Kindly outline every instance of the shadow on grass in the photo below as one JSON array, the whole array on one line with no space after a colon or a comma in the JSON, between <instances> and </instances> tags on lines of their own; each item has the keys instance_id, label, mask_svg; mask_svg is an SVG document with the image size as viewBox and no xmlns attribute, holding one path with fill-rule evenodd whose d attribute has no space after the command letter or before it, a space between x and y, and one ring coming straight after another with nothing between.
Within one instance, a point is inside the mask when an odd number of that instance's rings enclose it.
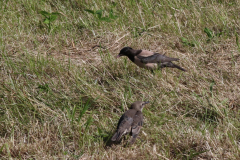
<instances>
[{"instance_id":1,"label":"shadow on grass","mask_svg":"<svg viewBox=\"0 0 240 160\"><path fill-rule=\"evenodd\" d=\"M120 145L123 141L124 143L124 145L122 146L127 147L129 146L128 141L129 136L127 135L123 136L120 140L121 141L112 141L111 139L113 135L113 132L106 132L108 133L101 134L97 137L103 139L105 145L105 149L109 149L107 148L112 147L115 145Z\"/></svg>"},{"instance_id":2,"label":"shadow on grass","mask_svg":"<svg viewBox=\"0 0 240 160\"><path fill-rule=\"evenodd\" d=\"M219 122L222 122L223 118L215 109L215 107L211 104L209 102L207 106L198 106L198 105L191 102L184 102L182 106L182 114L185 114L186 117L191 117L196 118L205 123L213 124L214 125L218 125Z\"/></svg>"},{"instance_id":3,"label":"shadow on grass","mask_svg":"<svg viewBox=\"0 0 240 160\"><path fill-rule=\"evenodd\" d=\"M215 111L212 109L208 109L210 108L204 107L202 105L201 109L197 109L187 114L186 117L193 117L197 118L202 121L202 122L216 125L223 119L221 115L220 115Z\"/></svg>"}]
</instances>

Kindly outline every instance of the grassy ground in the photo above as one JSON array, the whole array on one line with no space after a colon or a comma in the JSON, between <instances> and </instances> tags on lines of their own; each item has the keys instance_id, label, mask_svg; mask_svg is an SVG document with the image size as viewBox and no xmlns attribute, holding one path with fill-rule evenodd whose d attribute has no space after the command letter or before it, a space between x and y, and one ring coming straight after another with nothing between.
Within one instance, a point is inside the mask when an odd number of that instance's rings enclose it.
<instances>
[{"instance_id":1,"label":"grassy ground","mask_svg":"<svg viewBox=\"0 0 240 160\"><path fill-rule=\"evenodd\" d=\"M26 0L5 0L0 2L0 97L0 159L141 159L240 159L240 124L239 120L240 96L239 50L240 20L240 0L220 0L196 1L192 0L172 1L168 0L156 1L133 0L123 1L45 0L32 1ZM133 146L125 146L126 141L110 146L109 142L115 130L119 117L135 100L147 100L151 102L144 110L144 125L137 141ZM179 65L189 71L184 73L176 69L164 69L153 74L132 64L127 58L114 59L124 45L137 49L145 49L180 58ZM44 17L40 11L58 12L57 19L49 24L44 23Z\"/></svg>"}]
</instances>

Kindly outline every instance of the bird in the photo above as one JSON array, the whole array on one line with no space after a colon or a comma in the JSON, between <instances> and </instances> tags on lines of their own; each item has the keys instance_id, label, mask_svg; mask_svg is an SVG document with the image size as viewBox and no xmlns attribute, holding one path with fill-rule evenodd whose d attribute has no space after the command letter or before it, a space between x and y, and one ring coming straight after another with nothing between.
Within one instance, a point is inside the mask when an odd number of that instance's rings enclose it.
<instances>
[{"instance_id":1,"label":"bird","mask_svg":"<svg viewBox=\"0 0 240 160\"><path fill-rule=\"evenodd\" d=\"M123 135L125 135L131 133L130 145L132 145L135 141L138 135L143 124L143 115L142 110L145 105L149 103L148 101L145 102L141 101L137 101L133 103L132 102L130 109L125 112L121 117L119 120L117 128L117 130L111 139L111 141L119 141Z\"/></svg>"},{"instance_id":2,"label":"bird","mask_svg":"<svg viewBox=\"0 0 240 160\"><path fill-rule=\"evenodd\" d=\"M163 68L167 67L176 68L183 71L187 71L185 69L171 62L173 61L177 61L179 60L178 58L174 58L168 57L164 55L150 51L146 50L137 50L133 49L130 47L125 47L121 49L119 54L118 54L117 58L124 56L126 56L134 63L138 66L152 71L156 69Z\"/></svg>"}]
</instances>

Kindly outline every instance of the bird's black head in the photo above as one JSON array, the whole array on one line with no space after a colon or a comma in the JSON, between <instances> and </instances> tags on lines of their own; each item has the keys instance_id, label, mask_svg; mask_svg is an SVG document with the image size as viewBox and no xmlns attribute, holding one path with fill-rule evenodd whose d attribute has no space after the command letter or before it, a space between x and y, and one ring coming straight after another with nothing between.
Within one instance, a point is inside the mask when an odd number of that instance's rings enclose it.
<instances>
[{"instance_id":1,"label":"bird's black head","mask_svg":"<svg viewBox=\"0 0 240 160\"><path fill-rule=\"evenodd\" d=\"M133 49L130 47L124 47L124 49L123 47L117 57L126 56L128 56L129 51Z\"/></svg>"}]
</instances>

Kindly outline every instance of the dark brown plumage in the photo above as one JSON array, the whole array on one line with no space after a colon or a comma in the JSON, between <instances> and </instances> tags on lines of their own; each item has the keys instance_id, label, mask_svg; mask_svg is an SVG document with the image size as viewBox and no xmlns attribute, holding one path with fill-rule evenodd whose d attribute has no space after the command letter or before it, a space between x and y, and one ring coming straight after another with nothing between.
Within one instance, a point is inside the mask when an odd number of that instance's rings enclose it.
<instances>
[{"instance_id":1,"label":"dark brown plumage","mask_svg":"<svg viewBox=\"0 0 240 160\"><path fill-rule=\"evenodd\" d=\"M150 70L154 70L155 69L169 67L173 68L177 68L183 71L187 71L186 70L179 66L171 62L173 61L177 61L179 60L178 58L174 58L168 57L164 55L145 50L135 50L130 47L124 47L120 52L118 56L119 57L123 56L127 56L131 61L140 67L145 68Z\"/></svg>"},{"instance_id":2,"label":"dark brown plumage","mask_svg":"<svg viewBox=\"0 0 240 160\"><path fill-rule=\"evenodd\" d=\"M138 135L143 124L143 117L142 110L145 104L149 103L150 102L135 101L131 106L131 108L122 115L118 123L117 130L116 132L111 139L113 141L119 141L123 135L125 135L131 133L132 137L131 136L130 144L133 144L135 141Z\"/></svg>"}]
</instances>

